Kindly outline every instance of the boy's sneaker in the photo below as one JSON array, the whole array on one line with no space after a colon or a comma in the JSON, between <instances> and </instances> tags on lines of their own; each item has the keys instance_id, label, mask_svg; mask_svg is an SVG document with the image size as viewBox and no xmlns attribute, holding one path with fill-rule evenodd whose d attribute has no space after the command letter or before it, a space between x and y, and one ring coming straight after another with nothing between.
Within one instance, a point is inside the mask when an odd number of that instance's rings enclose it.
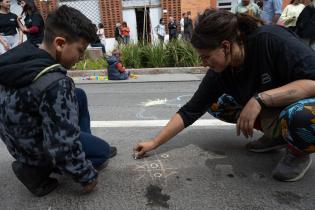
<instances>
[{"instance_id":1,"label":"boy's sneaker","mask_svg":"<svg viewBox=\"0 0 315 210\"><path fill-rule=\"evenodd\" d=\"M29 166L18 161L13 161L12 166L13 171L18 179L24 184L31 193L35 195L40 197L45 195L49 193L55 189L58 185L58 181L54 178L50 178L49 176L51 172L50 168L38 167Z\"/></svg>"},{"instance_id":2,"label":"boy's sneaker","mask_svg":"<svg viewBox=\"0 0 315 210\"><path fill-rule=\"evenodd\" d=\"M262 137L255 141L251 142L246 145L246 148L250 151L260 153L271 151L273 150L285 148L287 146L287 142L281 137L274 139L267 138L264 134Z\"/></svg>"},{"instance_id":3,"label":"boy's sneaker","mask_svg":"<svg viewBox=\"0 0 315 210\"><path fill-rule=\"evenodd\" d=\"M274 178L280 181L292 182L297 181L302 178L309 168L311 166L312 160L309 154L300 156L294 156L291 152L287 151L287 152L283 158L282 158L273 172L273 178Z\"/></svg>"},{"instance_id":4,"label":"boy's sneaker","mask_svg":"<svg viewBox=\"0 0 315 210\"><path fill-rule=\"evenodd\" d=\"M115 156L116 156L117 152L117 148L112 146L110 146L110 153L109 158L111 158Z\"/></svg>"},{"instance_id":5,"label":"boy's sneaker","mask_svg":"<svg viewBox=\"0 0 315 210\"><path fill-rule=\"evenodd\" d=\"M98 166L93 167L98 171L98 172L102 170L108 166L109 160L108 158L104 163ZM117 152L117 148L112 146L110 146L110 153L109 158L111 158L115 156L116 156Z\"/></svg>"}]
</instances>

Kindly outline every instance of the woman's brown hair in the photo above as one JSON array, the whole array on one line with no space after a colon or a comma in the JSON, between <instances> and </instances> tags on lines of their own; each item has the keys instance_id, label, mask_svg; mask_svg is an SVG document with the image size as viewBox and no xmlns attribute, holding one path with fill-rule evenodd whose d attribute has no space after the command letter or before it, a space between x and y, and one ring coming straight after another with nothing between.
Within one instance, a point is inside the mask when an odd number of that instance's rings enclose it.
<instances>
[{"instance_id":1,"label":"woman's brown hair","mask_svg":"<svg viewBox=\"0 0 315 210\"><path fill-rule=\"evenodd\" d=\"M264 25L263 21L253 17L243 14L234 14L230 12L222 10L206 9L203 14L198 17L198 23L195 28L191 41L193 46L198 49L215 49L220 46L222 41L227 40L231 42L235 42L241 46L247 36L253 33L258 29L259 25Z\"/></svg>"}]
</instances>

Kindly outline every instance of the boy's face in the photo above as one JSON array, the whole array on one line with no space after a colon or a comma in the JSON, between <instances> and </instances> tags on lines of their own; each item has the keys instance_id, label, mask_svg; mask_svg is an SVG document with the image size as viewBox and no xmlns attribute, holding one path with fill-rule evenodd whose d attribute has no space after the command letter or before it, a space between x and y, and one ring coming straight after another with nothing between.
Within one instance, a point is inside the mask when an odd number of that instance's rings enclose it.
<instances>
[{"instance_id":1,"label":"boy's face","mask_svg":"<svg viewBox=\"0 0 315 210\"><path fill-rule=\"evenodd\" d=\"M59 40L55 40L56 54L56 60L67 69L69 69L79 61L83 59L84 53L89 43L87 41L83 39L78 39L80 40L70 43L65 40L65 39L60 37Z\"/></svg>"}]
</instances>

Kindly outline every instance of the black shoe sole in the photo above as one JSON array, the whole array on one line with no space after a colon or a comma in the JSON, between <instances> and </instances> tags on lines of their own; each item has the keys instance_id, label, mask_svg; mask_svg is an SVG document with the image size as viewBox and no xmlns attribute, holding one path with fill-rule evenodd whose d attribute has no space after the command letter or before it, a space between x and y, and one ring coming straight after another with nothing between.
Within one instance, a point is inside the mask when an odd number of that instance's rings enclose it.
<instances>
[{"instance_id":1,"label":"black shoe sole","mask_svg":"<svg viewBox=\"0 0 315 210\"><path fill-rule=\"evenodd\" d=\"M262 153L271 151L285 148L287 147L287 144L282 144L284 145L278 145L271 147L260 149L251 148L247 148L249 151L257 153Z\"/></svg>"},{"instance_id":2,"label":"black shoe sole","mask_svg":"<svg viewBox=\"0 0 315 210\"><path fill-rule=\"evenodd\" d=\"M57 179L52 178L48 177L49 173L42 174L40 174L41 172L36 173L36 167L31 167L17 161L12 162L12 169L14 173L19 180L30 192L36 196L40 197L48 194L56 188L59 184L57 180Z\"/></svg>"},{"instance_id":3,"label":"black shoe sole","mask_svg":"<svg viewBox=\"0 0 315 210\"><path fill-rule=\"evenodd\" d=\"M110 153L109 158L111 158L117 155L117 148L115 147L110 146Z\"/></svg>"}]
</instances>

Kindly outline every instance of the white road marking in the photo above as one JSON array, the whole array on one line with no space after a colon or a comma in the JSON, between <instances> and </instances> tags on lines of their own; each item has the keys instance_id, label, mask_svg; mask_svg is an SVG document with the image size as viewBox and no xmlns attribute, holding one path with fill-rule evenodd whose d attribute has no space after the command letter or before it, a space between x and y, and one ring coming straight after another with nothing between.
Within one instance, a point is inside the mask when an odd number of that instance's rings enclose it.
<instances>
[{"instance_id":1,"label":"white road marking","mask_svg":"<svg viewBox=\"0 0 315 210\"><path fill-rule=\"evenodd\" d=\"M113 128L132 127L162 127L166 125L169 120L128 120L126 121L91 121L91 127L96 128ZM200 127L204 126L221 127L232 126L236 126L233 124L228 123L215 119L211 119L205 120L199 120L195 122L192 126Z\"/></svg>"}]
</instances>

